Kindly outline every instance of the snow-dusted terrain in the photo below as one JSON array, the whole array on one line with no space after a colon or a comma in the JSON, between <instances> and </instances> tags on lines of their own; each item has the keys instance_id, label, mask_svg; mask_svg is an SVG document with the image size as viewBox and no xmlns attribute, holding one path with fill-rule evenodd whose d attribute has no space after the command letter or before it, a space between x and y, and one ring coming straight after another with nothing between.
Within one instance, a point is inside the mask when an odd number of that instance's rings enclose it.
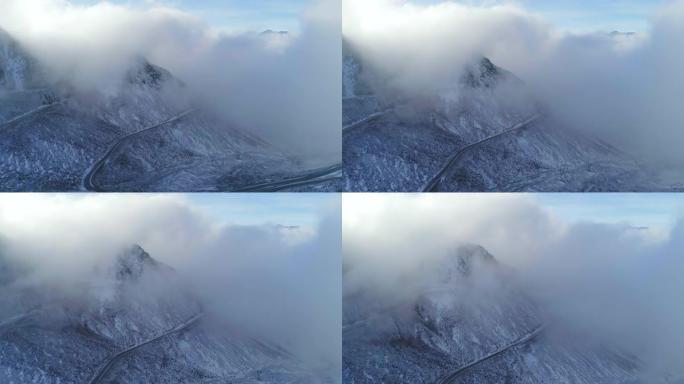
<instances>
[{"instance_id":1,"label":"snow-dusted terrain","mask_svg":"<svg viewBox=\"0 0 684 384\"><path fill-rule=\"evenodd\" d=\"M343 116L345 129L343 135L344 188L349 191L427 191L431 192L476 191L669 191L682 189L682 184L662 175L609 144L564 124L553 117L516 76L484 58L473 60L453 83L413 95L410 91L391 89L392 81L373 69L349 43L345 41L343 65Z\"/></svg>"},{"instance_id":2,"label":"snow-dusted terrain","mask_svg":"<svg viewBox=\"0 0 684 384\"><path fill-rule=\"evenodd\" d=\"M351 384L374 383L528 383L622 384L678 382L664 377L641 380L641 363L637 357L613 347L588 343L570 343L562 339L542 307L528 296L517 278L516 272L499 263L482 247L465 245L445 259L432 271L433 280L423 283L409 294L388 295L367 290L350 290L344 299L343 346L343 381Z\"/></svg>"},{"instance_id":3,"label":"snow-dusted terrain","mask_svg":"<svg viewBox=\"0 0 684 384\"><path fill-rule=\"evenodd\" d=\"M0 156L0 191L223 191L246 190L253 186L301 177L333 165L314 163L309 159L293 155L238 127L225 122L192 101L184 84L167 71L140 58L132 65L116 92L83 92L64 81L53 81L46 73L43 64L34 59L10 36L0 29ZM336 189L335 185L322 186L313 176L309 183L298 188L306 190ZM339 179L332 170L327 176Z\"/></svg>"},{"instance_id":4,"label":"snow-dusted terrain","mask_svg":"<svg viewBox=\"0 0 684 384\"><path fill-rule=\"evenodd\" d=\"M185 285L173 269L158 262L139 247L135 246L120 254L112 263L105 264L93 271L90 278L65 286L56 287L24 284L31 272L0 258L0 383L40 383L44 384L87 383L319 383L337 382L334 374L309 369L284 348L238 329L233 329L214 319Z\"/></svg>"}]
</instances>

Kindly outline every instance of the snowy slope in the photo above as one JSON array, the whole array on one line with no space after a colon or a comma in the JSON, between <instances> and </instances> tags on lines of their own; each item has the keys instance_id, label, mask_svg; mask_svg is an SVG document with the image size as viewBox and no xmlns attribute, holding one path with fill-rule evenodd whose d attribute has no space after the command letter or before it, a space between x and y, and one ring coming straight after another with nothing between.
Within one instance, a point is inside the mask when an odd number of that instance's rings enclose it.
<instances>
[{"instance_id":1,"label":"snowy slope","mask_svg":"<svg viewBox=\"0 0 684 384\"><path fill-rule=\"evenodd\" d=\"M465 145L464 140L434 125L428 117L416 114L409 106L404 108L392 110L381 116L358 127L344 132L343 137L343 154L345 191L419 191L423 184L436 173L452 152Z\"/></svg>"},{"instance_id":2,"label":"snowy slope","mask_svg":"<svg viewBox=\"0 0 684 384\"><path fill-rule=\"evenodd\" d=\"M0 184L5 191L62 191L77 190L81 182L82 176L91 163L97 159L102 149L124 132L121 128L83 114L77 114L61 105L54 105L38 113L0 128L0 170Z\"/></svg>"},{"instance_id":3,"label":"snowy slope","mask_svg":"<svg viewBox=\"0 0 684 384\"><path fill-rule=\"evenodd\" d=\"M226 126L217 119L213 119L208 115L196 112L192 112L182 118L155 129L148 130L122 141L108 156L100 171L95 176L95 182L105 190L177 191L194 190L230 190L242 186L256 184L275 174L276 179L281 178L297 168L295 162L273 147L257 138Z\"/></svg>"},{"instance_id":4,"label":"snowy slope","mask_svg":"<svg viewBox=\"0 0 684 384\"><path fill-rule=\"evenodd\" d=\"M438 191L458 190L463 191L557 191L578 192L647 191L672 190L675 186L660 182L629 156L603 143L590 139L581 133L566 129L557 129L560 123L547 118L539 121L529 128L511 135L507 135L487 143L464 155L460 162L451 168L439 186Z\"/></svg>"},{"instance_id":5,"label":"snowy slope","mask_svg":"<svg viewBox=\"0 0 684 384\"><path fill-rule=\"evenodd\" d=\"M513 384L522 383L638 383L639 363L637 357L600 347L573 346L566 343L557 343L546 330L554 326L548 322L541 307L528 297L517 281L515 272L501 265L482 247L468 246L460 249L442 262L433 272L434 280L420 289L417 295L390 300L365 292L351 294L344 298L343 378L345 383L505 383Z\"/></svg>"}]
</instances>

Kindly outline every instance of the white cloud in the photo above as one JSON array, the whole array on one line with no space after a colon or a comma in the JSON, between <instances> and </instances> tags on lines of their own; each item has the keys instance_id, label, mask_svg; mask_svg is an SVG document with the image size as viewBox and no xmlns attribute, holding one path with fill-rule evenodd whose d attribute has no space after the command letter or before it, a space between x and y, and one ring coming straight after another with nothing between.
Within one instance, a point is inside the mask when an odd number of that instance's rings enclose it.
<instances>
[{"instance_id":1,"label":"white cloud","mask_svg":"<svg viewBox=\"0 0 684 384\"><path fill-rule=\"evenodd\" d=\"M534 42L548 39L549 29L543 22L527 13L521 8L512 5L474 6L450 2L444 2L431 5L416 5L410 2L391 0L344 0L343 5L343 35L373 66L387 73L401 87L412 89L438 86L459 74L463 66L480 55L488 54L497 49L506 49L512 51L527 51L534 47Z\"/></svg>"}]
</instances>

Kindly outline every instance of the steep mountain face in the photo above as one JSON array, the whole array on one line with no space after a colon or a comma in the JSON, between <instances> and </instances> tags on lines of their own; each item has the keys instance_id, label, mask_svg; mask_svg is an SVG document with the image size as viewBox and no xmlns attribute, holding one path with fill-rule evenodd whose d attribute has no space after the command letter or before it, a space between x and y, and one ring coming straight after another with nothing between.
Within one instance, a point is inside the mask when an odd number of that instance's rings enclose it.
<instances>
[{"instance_id":1,"label":"steep mountain face","mask_svg":"<svg viewBox=\"0 0 684 384\"><path fill-rule=\"evenodd\" d=\"M305 159L294 156L235 126L230 125L192 102L189 89L169 72L140 58L135 60L115 90L82 91L63 79L56 83L46 78L43 66L22 49L20 45L4 32L0 32L0 170L0 189L7 191L67 191L80 190L103 191L225 191L245 189L253 184L296 177L310 170Z\"/></svg>"},{"instance_id":2,"label":"steep mountain face","mask_svg":"<svg viewBox=\"0 0 684 384\"><path fill-rule=\"evenodd\" d=\"M134 246L93 272L93 278L59 290L46 288L28 290L24 288L2 289L0 301L3 310L0 319L0 381L6 383L158 383L182 382L205 383L232 382L239 383L322 383L334 380L323 374L303 367L295 357L281 347L218 324L204 311L200 302L185 286L173 269L158 262L138 246Z\"/></svg>"},{"instance_id":3,"label":"steep mountain face","mask_svg":"<svg viewBox=\"0 0 684 384\"><path fill-rule=\"evenodd\" d=\"M344 298L343 353L343 382L348 383L508 383L638 383L639 363L635 357L604 348L560 343L547 330L551 328L542 308L527 296L517 281L515 272L496 262L493 256L481 247L469 246L460 249L441 263L434 271L434 279L411 296L390 299L365 292L351 294Z\"/></svg>"},{"instance_id":4,"label":"steep mountain face","mask_svg":"<svg viewBox=\"0 0 684 384\"><path fill-rule=\"evenodd\" d=\"M389 96L374 91L386 87L387 80L366 66L362 57L345 42L343 74L343 113L345 124L343 139L343 153L345 189L353 191L601 191L672 190L673 186L657 181L626 154L597 139L565 126L547 113L522 82L511 73L495 65L488 58L481 58L466 66L453 83L447 83L425 95L402 94Z\"/></svg>"}]
</instances>

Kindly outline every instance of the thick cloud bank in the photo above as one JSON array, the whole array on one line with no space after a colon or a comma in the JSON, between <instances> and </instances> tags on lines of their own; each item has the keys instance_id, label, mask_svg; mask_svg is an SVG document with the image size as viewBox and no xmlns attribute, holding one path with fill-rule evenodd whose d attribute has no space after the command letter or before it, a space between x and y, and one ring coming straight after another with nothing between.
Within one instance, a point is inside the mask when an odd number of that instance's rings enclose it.
<instances>
[{"instance_id":1,"label":"thick cloud bank","mask_svg":"<svg viewBox=\"0 0 684 384\"><path fill-rule=\"evenodd\" d=\"M55 81L66 80L83 90L113 92L133 62L141 57L168 69L187 84L196 97L235 125L261 135L276 145L300 154L339 161L341 114L339 97L341 85L340 11L334 0L313 0L309 10L301 16L301 29L284 36L280 34L262 34L258 31L241 33L221 32L194 15L159 2L151 2L137 6L102 2L95 5L76 5L67 0L9 0L0 2L0 26L21 42L48 70L48 75Z\"/></svg>"},{"instance_id":2,"label":"thick cloud bank","mask_svg":"<svg viewBox=\"0 0 684 384\"><path fill-rule=\"evenodd\" d=\"M497 2L493 5L466 5L454 2L444 2L432 5L419 5L409 1L389 0L344 0L343 5L343 35L371 66L390 79L390 85L412 92L422 91L443 85L457 76L464 64L481 55L489 56L496 64L512 71L524 80L537 96L563 124L593 132L651 159L681 160L677 143L684 139L684 112L681 107L681 90L684 86L684 41L680 38L684 32L684 0L673 1L663 7L651 21L650 30L633 35L599 31L581 34L562 31L535 14L519 6Z\"/></svg>"},{"instance_id":3,"label":"thick cloud bank","mask_svg":"<svg viewBox=\"0 0 684 384\"><path fill-rule=\"evenodd\" d=\"M246 226L226 223L179 195L122 195L77 197L65 195L8 195L0 198L0 260L5 258L27 272L15 285L67 287L75 282L89 280L97 268L133 244L139 244L155 259L174 267L196 291L209 313L242 329L289 347L303 360L317 366L339 367L341 345L340 260L340 222L339 199L333 196L313 207L318 212L319 224L312 228L292 227L275 224ZM299 204L308 204L306 198Z\"/></svg>"},{"instance_id":4,"label":"thick cloud bank","mask_svg":"<svg viewBox=\"0 0 684 384\"><path fill-rule=\"evenodd\" d=\"M393 196L352 195L343 197L343 256L345 292L349 294L362 290L388 295L411 295L411 288L431 279L420 271L432 271L448 253L465 243L482 245L504 264L515 269L517 275L533 296L548 310L553 326L566 332L580 332L588 340L629 350L645 362L647 370L683 373L684 339L684 305L679 297L684 288L684 262L681 256L684 239L684 220L665 235L624 224L601 224L597 221L578 224L568 223L530 196L516 195L462 195L456 196L397 195Z\"/></svg>"}]
</instances>

